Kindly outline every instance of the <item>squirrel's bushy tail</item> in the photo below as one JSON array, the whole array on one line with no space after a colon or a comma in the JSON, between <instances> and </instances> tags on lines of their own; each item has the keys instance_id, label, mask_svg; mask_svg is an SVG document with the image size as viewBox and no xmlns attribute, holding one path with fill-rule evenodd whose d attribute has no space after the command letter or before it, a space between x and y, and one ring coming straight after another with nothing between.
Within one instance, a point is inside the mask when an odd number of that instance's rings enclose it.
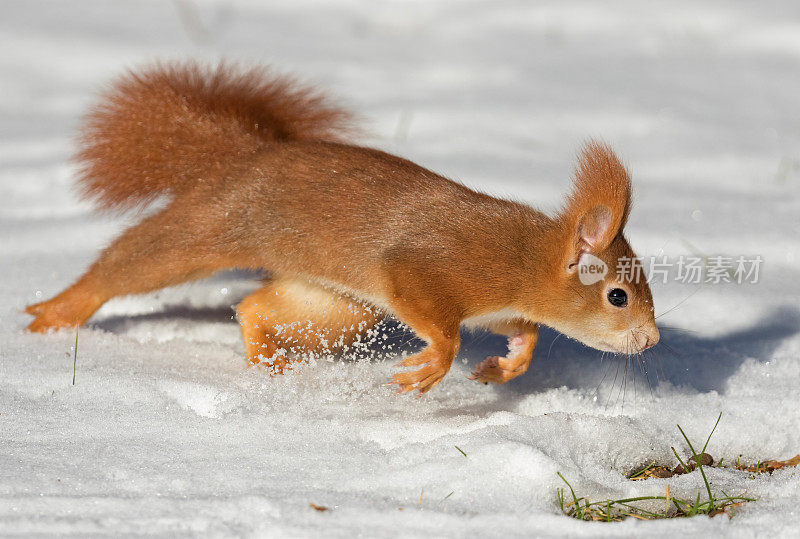
<instances>
[{"instance_id":1,"label":"squirrel's bushy tail","mask_svg":"<svg viewBox=\"0 0 800 539\"><path fill-rule=\"evenodd\" d=\"M102 209L121 210L146 204L161 194L181 192L200 182L211 181L246 165L250 157L270 143L285 141L315 140L342 141L350 131L351 117L349 113L332 105L311 89L299 86L290 78L275 75L264 69L244 69L224 63L212 68L190 63L157 64L143 70L131 71L115 81L86 119L79 140L79 151L76 157L80 167L79 187L84 195L95 200Z\"/></svg>"}]
</instances>

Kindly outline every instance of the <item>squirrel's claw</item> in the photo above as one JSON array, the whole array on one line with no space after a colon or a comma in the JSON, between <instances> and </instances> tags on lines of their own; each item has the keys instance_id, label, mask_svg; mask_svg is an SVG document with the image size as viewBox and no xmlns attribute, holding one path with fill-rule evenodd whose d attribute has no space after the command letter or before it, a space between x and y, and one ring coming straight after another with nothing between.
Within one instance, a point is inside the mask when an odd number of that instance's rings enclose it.
<instances>
[{"instance_id":1,"label":"squirrel's claw","mask_svg":"<svg viewBox=\"0 0 800 539\"><path fill-rule=\"evenodd\" d=\"M393 376L389 384L399 386L397 393L407 393L416 390L419 392L417 399L441 382L442 378L447 374L447 369L441 367L438 362L431 358L430 354L423 352L411 356L398 363L398 366L412 366L423 365L418 369L413 371L398 373Z\"/></svg>"},{"instance_id":2,"label":"squirrel's claw","mask_svg":"<svg viewBox=\"0 0 800 539\"><path fill-rule=\"evenodd\" d=\"M468 378L486 384L490 383L501 384L518 375L511 370L504 368L506 362L505 358L492 356L477 365L471 376Z\"/></svg>"}]
</instances>

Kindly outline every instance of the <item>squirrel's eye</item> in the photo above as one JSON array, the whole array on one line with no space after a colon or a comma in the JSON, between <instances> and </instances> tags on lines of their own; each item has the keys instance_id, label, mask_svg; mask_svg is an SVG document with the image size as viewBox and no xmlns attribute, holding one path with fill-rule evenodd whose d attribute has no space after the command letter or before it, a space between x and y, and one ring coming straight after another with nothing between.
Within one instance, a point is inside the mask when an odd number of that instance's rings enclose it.
<instances>
[{"instance_id":1,"label":"squirrel's eye","mask_svg":"<svg viewBox=\"0 0 800 539\"><path fill-rule=\"evenodd\" d=\"M608 301L614 306L619 307L623 307L627 305L627 293L623 290L618 288L614 288L609 291L607 295Z\"/></svg>"}]
</instances>

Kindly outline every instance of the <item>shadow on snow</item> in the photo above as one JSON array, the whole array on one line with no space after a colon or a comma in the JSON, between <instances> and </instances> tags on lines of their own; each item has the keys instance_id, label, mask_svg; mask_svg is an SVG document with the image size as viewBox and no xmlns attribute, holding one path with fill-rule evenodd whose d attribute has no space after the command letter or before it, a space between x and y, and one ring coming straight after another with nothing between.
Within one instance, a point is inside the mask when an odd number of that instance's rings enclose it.
<instances>
[{"instance_id":1,"label":"shadow on snow","mask_svg":"<svg viewBox=\"0 0 800 539\"><path fill-rule=\"evenodd\" d=\"M526 374L498 388L503 391L525 394L563 386L574 389L591 389L601 387L621 388L626 379L630 390L645 391L664 381L701 392L725 390L727 380L750 358L762 362L769 361L777 347L786 339L800 333L800 311L793 307L785 306L777 309L749 327L712 337L702 337L686 331L663 326L661 342L654 348L637 357L630 358L626 369L626 357L601 353L548 328L542 328L531 366ZM89 325L112 333L122 333L142 322L185 320L200 323L235 323L231 307L197 308L170 304L156 313L110 316ZM411 353L423 344L408 330L395 320L386 319L379 329L388 336L374 345L364 347L355 359L366 357L381 358L384 344L391 353ZM491 333L462 331L462 344L459 358L467 358L472 366L488 356L504 355L506 351L506 338ZM342 360L352 360L354 356L343 354Z\"/></svg>"}]
</instances>

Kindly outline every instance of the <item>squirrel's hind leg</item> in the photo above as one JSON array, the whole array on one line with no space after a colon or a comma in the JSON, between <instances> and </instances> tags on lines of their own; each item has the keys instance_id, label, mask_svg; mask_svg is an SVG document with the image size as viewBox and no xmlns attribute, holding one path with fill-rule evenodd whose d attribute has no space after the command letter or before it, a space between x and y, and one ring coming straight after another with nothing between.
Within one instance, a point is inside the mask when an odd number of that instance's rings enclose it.
<instances>
[{"instance_id":1,"label":"squirrel's hind leg","mask_svg":"<svg viewBox=\"0 0 800 539\"><path fill-rule=\"evenodd\" d=\"M29 331L40 332L83 324L107 301L113 297L148 292L187 281L209 276L219 270L237 266L236 261L215 252L213 242L199 230L196 223L188 222L187 216L168 210L149 217L124 232L106 249L79 280L56 296L44 302L28 306L25 311L36 317L28 327Z\"/></svg>"},{"instance_id":2,"label":"squirrel's hind leg","mask_svg":"<svg viewBox=\"0 0 800 539\"><path fill-rule=\"evenodd\" d=\"M353 344L361 334L375 325L384 316L373 308L302 279L278 276L268 280L263 287L246 297L237 308L237 318L240 324L248 359L251 363L265 365L271 374L281 374L288 364L290 353L311 353L318 354L338 352Z\"/></svg>"}]
</instances>

